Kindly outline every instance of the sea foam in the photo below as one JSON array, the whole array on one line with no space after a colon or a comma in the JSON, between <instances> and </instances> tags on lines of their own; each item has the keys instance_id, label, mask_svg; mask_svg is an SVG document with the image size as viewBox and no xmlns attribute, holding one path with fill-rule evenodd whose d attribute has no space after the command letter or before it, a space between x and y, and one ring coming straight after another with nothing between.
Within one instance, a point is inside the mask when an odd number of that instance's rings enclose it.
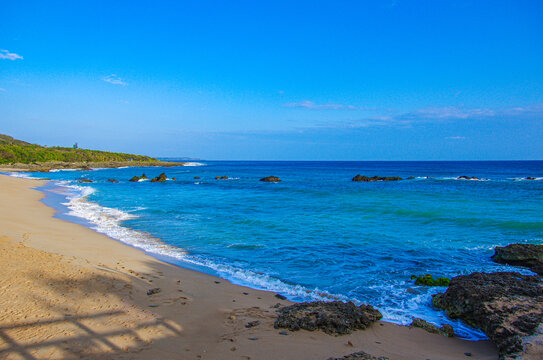
<instances>
[{"instance_id":1,"label":"sea foam","mask_svg":"<svg viewBox=\"0 0 543 360\"><path fill-rule=\"evenodd\" d=\"M57 184L72 190L71 194L67 196L67 202L63 203L69 210L68 214L87 220L91 225L92 229L109 237L145 251L152 255L159 255L163 257L211 269L220 276L237 284L250 286L259 289L277 292L285 295L294 300L339 300L348 301L347 297L330 293L316 288L310 289L300 285L291 285L271 276L240 268L227 264L221 264L201 257L189 255L186 251L178 247L166 244L149 234L120 225L125 221L135 219L139 216L119 209L102 206L86 199L97 191L89 186L81 186L59 181Z\"/></svg>"}]
</instances>

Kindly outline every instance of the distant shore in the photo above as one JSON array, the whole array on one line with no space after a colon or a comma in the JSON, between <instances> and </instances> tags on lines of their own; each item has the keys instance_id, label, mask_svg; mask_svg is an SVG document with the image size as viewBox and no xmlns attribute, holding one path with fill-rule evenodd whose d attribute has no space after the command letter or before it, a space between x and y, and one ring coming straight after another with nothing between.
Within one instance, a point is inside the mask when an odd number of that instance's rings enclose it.
<instances>
[{"instance_id":1,"label":"distant shore","mask_svg":"<svg viewBox=\"0 0 543 360\"><path fill-rule=\"evenodd\" d=\"M0 171L9 172L47 172L54 169L83 169L81 170L96 168L107 168L130 167L170 167L183 166L188 162L157 161L117 161L95 162L49 162L26 164L20 163L10 164L12 165L4 164L0 164Z\"/></svg>"},{"instance_id":2,"label":"distant shore","mask_svg":"<svg viewBox=\"0 0 543 360\"><path fill-rule=\"evenodd\" d=\"M0 261L6 265L0 276L0 296L4 299L0 314L0 358L62 359L75 357L89 359L281 359L323 359L334 358L361 351L391 359L465 359L468 352L475 359L498 359L496 348L488 341L467 341L428 333L421 329L380 322L365 330L342 336L332 336L319 332L299 331L282 334L272 326L276 315L274 304L290 305L289 301L277 299L272 293L234 285L223 279L164 263L140 251L79 225L53 218L55 211L42 203L43 193L30 189L44 185L44 181L23 179L0 175ZM248 322L259 321L258 326L246 327Z\"/></svg>"}]
</instances>

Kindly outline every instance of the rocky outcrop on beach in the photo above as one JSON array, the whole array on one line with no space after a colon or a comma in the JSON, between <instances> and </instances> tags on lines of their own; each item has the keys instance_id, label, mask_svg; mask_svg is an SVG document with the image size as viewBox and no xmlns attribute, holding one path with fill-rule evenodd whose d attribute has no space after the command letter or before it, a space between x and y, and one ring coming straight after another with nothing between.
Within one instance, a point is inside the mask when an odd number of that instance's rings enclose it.
<instances>
[{"instance_id":1,"label":"rocky outcrop on beach","mask_svg":"<svg viewBox=\"0 0 543 360\"><path fill-rule=\"evenodd\" d=\"M282 181L279 177L273 176L270 176L262 178L261 177L260 181L265 182L278 182Z\"/></svg>"},{"instance_id":2,"label":"rocky outcrop on beach","mask_svg":"<svg viewBox=\"0 0 543 360\"><path fill-rule=\"evenodd\" d=\"M456 180L478 180L480 179L476 177L464 176L460 176L456 178L458 179Z\"/></svg>"},{"instance_id":3,"label":"rocky outcrop on beach","mask_svg":"<svg viewBox=\"0 0 543 360\"><path fill-rule=\"evenodd\" d=\"M515 272L498 272L496 273L476 273L452 278L450 285L445 293L434 295L433 302L434 306L444 309L449 317L461 319L472 326L479 328L494 342L503 358L512 359L522 353L528 358L538 358L532 354L543 354L543 284L538 276L523 275Z\"/></svg>"},{"instance_id":4,"label":"rocky outcrop on beach","mask_svg":"<svg viewBox=\"0 0 543 360\"><path fill-rule=\"evenodd\" d=\"M312 331L317 330L321 330L328 334L340 335L349 334L355 330L363 330L382 318L382 314L370 305L363 305L357 306L352 302L346 302L336 301L330 302L317 301L300 303L278 309L278 316L274 324L274 328L286 328L292 331L296 331L302 329Z\"/></svg>"},{"instance_id":5,"label":"rocky outcrop on beach","mask_svg":"<svg viewBox=\"0 0 543 360\"><path fill-rule=\"evenodd\" d=\"M146 175L144 174L141 175L143 176L136 176L132 177L129 181L133 182L137 182L141 180L145 180L148 179Z\"/></svg>"},{"instance_id":6,"label":"rocky outcrop on beach","mask_svg":"<svg viewBox=\"0 0 543 360\"><path fill-rule=\"evenodd\" d=\"M412 322L408 327L413 327L420 328L426 331L431 333L438 334L448 337L454 337L454 330L452 326L448 324L442 325L444 326L439 327L424 320L419 318L414 318Z\"/></svg>"},{"instance_id":7,"label":"rocky outcrop on beach","mask_svg":"<svg viewBox=\"0 0 543 360\"><path fill-rule=\"evenodd\" d=\"M539 275L543 275L543 245L525 244L511 244L504 247L495 247L495 253L492 257L493 261L503 264L526 267Z\"/></svg>"},{"instance_id":8,"label":"rocky outcrop on beach","mask_svg":"<svg viewBox=\"0 0 543 360\"><path fill-rule=\"evenodd\" d=\"M167 180L167 177L165 173L161 173L160 175L152 179L151 178L151 182L163 182Z\"/></svg>"},{"instance_id":9,"label":"rocky outcrop on beach","mask_svg":"<svg viewBox=\"0 0 543 360\"><path fill-rule=\"evenodd\" d=\"M86 166L81 167L80 170L81 171L93 171L94 169L86 165Z\"/></svg>"},{"instance_id":10,"label":"rocky outcrop on beach","mask_svg":"<svg viewBox=\"0 0 543 360\"><path fill-rule=\"evenodd\" d=\"M389 360L389 358L387 357L381 356L377 357L369 354L362 351L354 353L347 355L346 355L340 358L329 358L326 360Z\"/></svg>"},{"instance_id":11,"label":"rocky outcrop on beach","mask_svg":"<svg viewBox=\"0 0 543 360\"><path fill-rule=\"evenodd\" d=\"M359 182L364 182L383 181L393 181L404 180L400 177L381 177L377 176L369 177L358 174L353 179L352 177L352 181Z\"/></svg>"}]
</instances>

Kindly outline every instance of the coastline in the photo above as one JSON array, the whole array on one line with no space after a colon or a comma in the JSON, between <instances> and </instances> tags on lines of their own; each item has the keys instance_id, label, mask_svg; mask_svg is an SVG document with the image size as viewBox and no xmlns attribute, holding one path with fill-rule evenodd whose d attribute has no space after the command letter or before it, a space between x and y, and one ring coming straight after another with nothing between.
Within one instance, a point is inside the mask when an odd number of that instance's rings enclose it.
<instances>
[{"instance_id":1,"label":"coastline","mask_svg":"<svg viewBox=\"0 0 543 360\"><path fill-rule=\"evenodd\" d=\"M279 301L272 293L234 285L223 279L162 262L138 250L85 227L52 217L55 211L39 201L44 194L31 188L43 185L44 181L23 179L0 175L1 255L19 257L14 269L2 274L2 297L7 300L1 312L0 325L0 357L15 358L25 352L33 358L64 358L76 355L88 358L114 358L261 359L326 359L360 351L393 359L419 359L424 358L465 359L468 352L478 359L497 359L497 351L489 341L467 341L428 333L422 330L379 321L364 331L357 331L350 335L335 337L319 332L297 331L285 336L272 327L276 310L270 307L278 302L287 305L289 301ZM51 281L61 290L40 308L35 306L35 299L46 294L51 295ZM72 330L45 324L49 318L55 320L69 318ZM24 270L38 265L33 271L58 275L43 283L43 276L32 276ZM245 324L258 319L261 325L246 329ZM146 292L153 288L161 288L161 293L148 296ZM100 314L89 324L82 318Z\"/></svg>"},{"instance_id":2,"label":"coastline","mask_svg":"<svg viewBox=\"0 0 543 360\"><path fill-rule=\"evenodd\" d=\"M190 162L181 162L163 161L157 160L159 161L117 161L95 162L50 162L26 164L18 163L10 165L6 164L0 164L0 172L42 172L46 173L52 170L65 169L111 168L128 167L171 167L184 166Z\"/></svg>"}]
</instances>

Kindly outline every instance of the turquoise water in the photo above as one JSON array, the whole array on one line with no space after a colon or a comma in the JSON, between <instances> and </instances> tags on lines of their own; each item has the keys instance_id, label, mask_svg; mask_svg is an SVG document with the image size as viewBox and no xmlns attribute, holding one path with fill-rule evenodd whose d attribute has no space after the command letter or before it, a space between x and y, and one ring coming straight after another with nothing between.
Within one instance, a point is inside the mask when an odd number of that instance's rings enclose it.
<instances>
[{"instance_id":1,"label":"turquoise water","mask_svg":"<svg viewBox=\"0 0 543 360\"><path fill-rule=\"evenodd\" d=\"M60 211L85 219L87 225L114 238L141 248L167 261L216 274L237 283L279 292L296 301L319 299L337 299L368 303L380 309L388 320L407 324L413 316L437 323L451 323L462 337L470 339L484 338L483 334L457 321L452 321L431 306L431 295L446 289L415 286L410 277L414 274L430 274L449 277L479 271L529 271L496 264L490 260L494 246L517 242L543 244L543 162L205 162L203 166L171 168L147 168L101 169L93 171L59 171L44 175L56 181L47 191L61 195L54 198ZM395 182L356 183L349 180L357 174L387 176L415 177L415 179ZM128 179L143 172L151 177L163 172L178 180L161 183L142 182L130 183ZM265 183L257 180L268 175L278 176L284 180L279 183ZM460 175L477 176L481 181L455 179ZM83 177L93 180L93 184L80 184L75 181ZM227 180L215 180L215 175L231 177ZM108 178L117 178L121 183L109 183ZM529 175L537 180L522 180Z\"/></svg>"}]
</instances>

